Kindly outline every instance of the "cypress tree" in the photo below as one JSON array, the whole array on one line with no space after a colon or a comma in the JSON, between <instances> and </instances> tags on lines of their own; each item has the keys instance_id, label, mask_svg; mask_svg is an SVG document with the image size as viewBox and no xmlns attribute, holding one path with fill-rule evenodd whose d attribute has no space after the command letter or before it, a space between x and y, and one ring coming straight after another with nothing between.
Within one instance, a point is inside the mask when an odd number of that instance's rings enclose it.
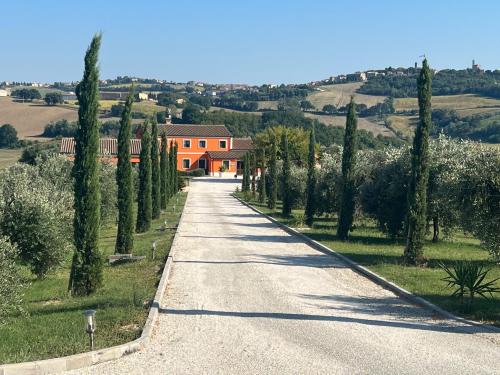
<instances>
[{"instance_id":1,"label":"cypress tree","mask_svg":"<svg viewBox=\"0 0 500 375\"><path fill-rule=\"evenodd\" d=\"M175 173L176 167L174 163L174 146L173 141L171 141L168 155L169 159L169 165L168 186L168 199L170 199L174 193L174 185Z\"/></svg>"},{"instance_id":2,"label":"cypress tree","mask_svg":"<svg viewBox=\"0 0 500 375\"><path fill-rule=\"evenodd\" d=\"M165 134L162 134L161 141L160 166L160 191L161 195L160 204L161 209L166 209L167 205L168 197L168 171L169 163L167 150L168 146L167 142L167 138Z\"/></svg>"},{"instance_id":3,"label":"cypress tree","mask_svg":"<svg viewBox=\"0 0 500 375\"><path fill-rule=\"evenodd\" d=\"M177 168L178 160L178 154L177 156L178 150L178 145L176 141L174 144L174 167L172 171L172 172L174 176L173 181L174 181L173 190L174 194L176 194L179 190L178 185L179 187L179 176Z\"/></svg>"},{"instance_id":4,"label":"cypress tree","mask_svg":"<svg viewBox=\"0 0 500 375\"><path fill-rule=\"evenodd\" d=\"M306 219L305 221L308 226L312 226L314 218L316 200L315 202L316 177L315 160L315 135L314 126L313 126L310 133L309 147L308 164L307 186L306 197L306 204L305 213Z\"/></svg>"},{"instance_id":5,"label":"cypress tree","mask_svg":"<svg viewBox=\"0 0 500 375\"><path fill-rule=\"evenodd\" d=\"M158 130L156 119L152 119L151 152L151 162L152 184L152 218L157 220L160 216L161 206L161 189L160 176L159 153Z\"/></svg>"},{"instance_id":6,"label":"cypress tree","mask_svg":"<svg viewBox=\"0 0 500 375\"><path fill-rule=\"evenodd\" d=\"M348 240L349 231L353 223L355 207L355 195L356 193L354 176L356 159L357 145L357 122L355 102L352 96L348 108L344 141L344 145L342 159L342 188L340 209L337 230L337 236L342 240Z\"/></svg>"},{"instance_id":7,"label":"cypress tree","mask_svg":"<svg viewBox=\"0 0 500 375\"><path fill-rule=\"evenodd\" d=\"M136 226L136 231L139 233L145 232L150 229L152 217L152 200L151 193L152 189L151 182L152 178L151 173L151 139L147 120L143 127L143 133L141 143L141 148L139 170L139 177L138 206Z\"/></svg>"},{"instance_id":8,"label":"cypress tree","mask_svg":"<svg viewBox=\"0 0 500 375\"><path fill-rule=\"evenodd\" d=\"M281 144L283 165L281 185L282 201L282 215L286 217L290 216L292 211L292 197L290 193L291 168L290 164L288 142L288 136L285 130L282 135Z\"/></svg>"},{"instance_id":9,"label":"cypress tree","mask_svg":"<svg viewBox=\"0 0 500 375\"><path fill-rule=\"evenodd\" d=\"M257 168L256 151L252 152L252 179L251 183L252 197L254 200L256 197L256 182Z\"/></svg>"},{"instance_id":10,"label":"cypress tree","mask_svg":"<svg viewBox=\"0 0 500 375\"><path fill-rule=\"evenodd\" d=\"M96 33L85 55L85 68L82 81L76 87L76 94L79 102L78 119L78 126L75 138L75 157L73 169L74 183L74 236L75 252L73 256L68 289L74 295L89 295L102 285L102 269L103 265L102 256L98 248L98 240L100 225L100 197L99 174L99 127L98 118L99 96L99 72L97 64L102 35Z\"/></svg>"},{"instance_id":11,"label":"cypress tree","mask_svg":"<svg viewBox=\"0 0 500 375\"><path fill-rule=\"evenodd\" d=\"M268 203L268 207L273 210L276 208L277 196L278 186L277 163L277 146L276 137L274 136L272 141L269 167L270 189Z\"/></svg>"},{"instance_id":12,"label":"cypress tree","mask_svg":"<svg viewBox=\"0 0 500 375\"><path fill-rule=\"evenodd\" d=\"M249 192L250 190L250 170L249 159L249 155L247 152L244 157L243 175L242 184L242 192Z\"/></svg>"},{"instance_id":13,"label":"cypress tree","mask_svg":"<svg viewBox=\"0 0 500 375\"><path fill-rule=\"evenodd\" d=\"M265 155L265 149L262 149L261 154L261 175L259 181L259 203L263 203L265 202L266 192L266 169L265 162L266 164Z\"/></svg>"},{"instance_id":14,"label":"cypress tree","mask_svg":"<svg viewBox=\"0 0 500 375\"><path fill-rule=\"evenodd\" d=\"M426 59L424 59L423 66L417 81L419 112L419 122L415 132L412 151L412 166L411 175L408 192L408 210L406 222L407 228L407 241L404 253L404 260L406 264L419 265L423 260L423 247L426 229L427 205L427 190L429 174L429 135L431 124L431 73Z\"/></svg>"},{"instance_id":15,"label":"cypress tree","mask_svg":"<svg viewBox=\"0 0 500 375\"><path fill-rule=\"evenodd\" d=\"M132 168L130 161L131 116L131 112L133 100L133 87L128 95L124 109L122 113L118 138L118 156L116 176L117 188L118 222L117 235L115 249L115 253L124 254L132 253L133 247L133 233L134 229L133 206L133 191Z\"/></svg>"}]
</instances>

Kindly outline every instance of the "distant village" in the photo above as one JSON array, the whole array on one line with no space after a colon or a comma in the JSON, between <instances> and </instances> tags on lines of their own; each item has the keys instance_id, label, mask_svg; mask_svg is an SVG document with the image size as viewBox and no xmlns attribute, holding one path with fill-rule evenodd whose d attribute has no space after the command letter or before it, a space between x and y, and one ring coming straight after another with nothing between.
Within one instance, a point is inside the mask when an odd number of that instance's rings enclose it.
<instances>
[{"instance_id":1,"label":"distant village","mask_svg":"<svg viewBox=\"0 0 500 375\"><path fill-rule=\"evenodd\" d=\"M182 83L158 79L146 79L134 77L117 77L116 79L100 80L101 89L100 94L101 100L124 100L128 93L128 84L136 84L142 91L138 93L138 99L155 101L155 94L160 94L165 86L177 86L192 87L192 92L204 96L216 97L232 91L258 91L264 87L271 89L279 87L307 87L312 88L324 85L357 82L364 82L378 76L414 76L420 69L415 62L413 67L406 68L402 67L395 68L389 67L384 69L361 71L333 76L320 80L308 82L307 84L266 84L259 86L244 84L213 84L197 81L190 81ZM78 81L68 82L56 82L52 84L47 83L31 82L2 81L0 85L0 97L10 96L11 92L18 87L28 87L36 89L57 89L61 91L64 101L76 100L76 96L73 90ZM472 64L468 69L479 72L485 72L473 59ZM150 89L145 89L145 85L149 85ZM435 74L439 70L433 70ZM122 86L117 88L117 84Z\"/></svg>"}]
</instances>

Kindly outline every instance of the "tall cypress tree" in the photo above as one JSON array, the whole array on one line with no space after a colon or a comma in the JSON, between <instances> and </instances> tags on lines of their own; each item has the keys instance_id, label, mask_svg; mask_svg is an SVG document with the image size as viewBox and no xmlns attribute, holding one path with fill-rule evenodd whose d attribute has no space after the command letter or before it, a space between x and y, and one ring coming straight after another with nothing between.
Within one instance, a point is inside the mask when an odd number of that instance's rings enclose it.
<instances>
[{"instance_id":1,"label":"tall cypress tree","mask_svg":"<svg viewBox=\"0 0 500 375\"><path fill-rule=\"evenodd\" d=\"M68 289L74 295L89 295L102 285L102 271L103 263L102 256L98 248L98 240L100 225L100 197L99 174L99 127L98 118L99 96L99 72L97 64L102 35L96 33L85 55L85 68L82 81L76 87L76 94L79 102L78 119L78 126L75 139L75 157L73 169L74 183L74 236L75 252L73 256Z\"/></svg>"},{"instance_id":2,"label":"tall cypress tree","mask_svg":"<svg viewBox=\"0 0 500 375\"><path fill-rule=\"evenodd\" d=\"M151 169L151 139L149 130L148 121L146 121L143 127L143 133L141 141L141 148L139 170L139 177L138 206L136 226L136 231L139 233L145 232L149 230L151 226L152 214L152 198L151 194L152 190L151 182L152 178Z\"/></svg>"},{"instance_id":3,"label":"tall cypress tree","mask_svg":"<svg viewBox=\"0 0 500 375\"><path fill-rule=\"evenodd\" d=\"M407 227L407 241L404 253L404 259L406 264L416 265L422 263L423 259L423 247L426 228L427 190L429 174L429 135L431 124L431 73L426 59L424 59L422 68L417 81L419 112L419 122L415 132L412 151L412 166L411 175L408 192L408 210L406 223Z\"/></svg>"},{"instance_id":4,"label":"tall cypress tree","mask_svg":"<svg viewBox=\"0 0 500 375\"><path fill-rule=\"evenodd\" d=\"M272 140L271 148L271 152L269 166L270 189L268 203L268 207L273 210L276 208L277 197L278 187L277 161L277 145L276 136L274 136Z\"/></svg>"},{"instance_id":5,"label":"tall cypress tree","mask_svg":"<svg viewBox=\"0 0 500 375\"><path fill-rule=\"evenodd\" d=\"M243 175L242 184L242 192L249 192L250 190L250 170L249 159L249 155L247 152L244 157Z\"/></svg>"},{"instance_id":6,"label":"tall cypress tree","mask_svg":"<svg viewBox=\"0 0 500 375\"><path fill-rule=\"evenodd\" d=\"M261 154L261 175L259 181L259 203L263 203L265 202L266 194L266 166L265 149L262 149Z\"/></svg>"},{"instance_id":7,"label":"tall cypress tree","mask_svg":"<svg viewBox=\"0 0 500 375\"><path fill-rule=\"evenodd\" d=\"M179 190L178 185L179 187L179 176L177 168L178 160L178 145L176 141L174 144L174 167L172 171L174 177L173 180L174 181L173 190L174 194L176 194Z\"/></svg>"},{"instance_id":8,"label":"tall cypress tree","mask_svg":"<svg viewBox=\"0 0 500 375\"><path fill-rule=\"evenodd\" d=\"M256 197L256 185L257 165L256 153L255 149L252 153L252 178L251 182L252 198L255 199Z\"/></svg>"},{"instance_id":9,"label":"tall cypress tree","mask_svg":"<svg viewBox=\"0 0 500 375\"><path fill-rule=\"evenodd\" d=\"M169 165L168 186L168 199L170 199L174 193L174 184L176 165L175 167L174 150L174 146L173 141L171 141L168 155L169 159Z\"/></svg>"},{"instance_id":10,"label":"tall cypress tree","mask_svg":"<svg viewBox=\"0 0 500 375\"><path fill-rule=\"evenodd\" d=\"M282 155L283 165L281 185L282 201L282 215L286 217L290 216L292 211L292 197L290 193L291 175L291 171L289 151L288 142L288 135L285 130L282 135L281 142Z\"/></svg>"},{"instance_id":11,"label":"tall cypress tree","mask_svg":"<svg viewBox=\"0 0 500 375\"><path fill-rule=\"evenodd\" d=\"M152 124L151 147L151 160L152 182L152 218L157 220L160 216L161 206L161 190L159 152L158 132L158 128L155 117L151 119Z\"/></svg>"},{"instance_id":12,"label":"tall cypress tree","mask_svg":"<svg viewBox=\"0 0 500 375\"><path fill-rule=\"evenodd\" d=\"M337 236L342 240L347 240L353 222L355 209L355 197L356 193L355 182L355 170L357 146L357 127L356 106L352 96L348 108L344 141L344 145L342 159L342 187L341 200L337 232Z\"/></svg>"},{"instance_id":13,"label":"tall cypress tree","mask_svg":"<svg viewBox=\"0 0 500 375\"><path fill-rule=\"evenodd\" d=\"M305 221L308 226L312 226L314 218L316 200L315 199L316 180L315 155L315 135L314 126L313 126L310 133L308 163L307 187L306 196L306 204L305 213L306 219Z\"/></svg>"},{"instance_id":14,"label":"tall cypress tree","mask_svg":"<svg viewBox=\"0 0 500 375\"><path fill-rule=\"evenodd\" d=\"M133 89L132 87L127 98L124 109L122 113L118 138L118 156L116 176L117 188L118 222L117 235L115 249L115 253L123 254L132 253L133 247L134 217L133 219L133 191L132 168L130 161L131 116L133 100Z\"/></svg>"},{"instance_id":15,"label":"tall cypress tree","mask_svg":"<svg viewBox=\"0 0 500 375\"><path fill-rule=\"evenodd\" d=\"M160 204L161 209L166 209L167 205L168 197L168 173L169 163L167 150L168 148L167 138L165 134L162 134L161 139L160 167L160 191L161 195Z\"/></svg>"}]
</instances>

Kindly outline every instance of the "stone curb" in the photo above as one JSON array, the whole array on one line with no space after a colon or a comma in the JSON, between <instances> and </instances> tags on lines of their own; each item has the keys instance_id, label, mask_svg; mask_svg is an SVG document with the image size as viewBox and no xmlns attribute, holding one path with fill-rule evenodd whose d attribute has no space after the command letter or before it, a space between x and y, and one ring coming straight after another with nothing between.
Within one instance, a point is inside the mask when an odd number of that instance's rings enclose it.
<instances>
[{"instance_id":1,"label":"stone curb","mask_svg":"<svg viewBox=\"0 0 500 375\"><path fill-rule=\"evenodd\" d=\"M457 316L406 290L382 277L332 249L310 238L306 235L278 221L272 217L264 213L250 204L233 194L232 196L244 205L263 216L270 221L277 225L288 233L299 237L312 247L317 250L323 253L332 255L338 258L345 263L356 272L367 278L386 289L390 290L397 295L415 304L426 308L434 312L443 317L466 324L478 327L489 332L500 333L500 328L490 325L470 320Z\"/></svg>"},{"instance_id":2,"label":"stone curb","mask_svg":"<svg viewBox=\"0 0 500 375\"><path fill-rule=\"evenodd\" d=\"M81 368L117 359L126 355L142 350L151 339L154 333L154 328L158 318L160 306L162 300L167 286L173 263L173 259L177 242L179 241L178 231L176 231L167 260L165 264L159 284L140 338L135 340L121 345L83 353L62 357L36 361L11 364L0 365L0 375L43 375L57 373ZM184 218L184 208L179 219L179 228ZM189 192L185 199L187 200Z\"/></svg>"}]
</instances>

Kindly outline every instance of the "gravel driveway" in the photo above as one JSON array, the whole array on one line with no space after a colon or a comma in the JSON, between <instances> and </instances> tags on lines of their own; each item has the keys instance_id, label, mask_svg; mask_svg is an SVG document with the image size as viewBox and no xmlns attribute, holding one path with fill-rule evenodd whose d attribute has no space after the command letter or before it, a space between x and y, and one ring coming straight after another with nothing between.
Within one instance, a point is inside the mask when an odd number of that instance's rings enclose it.
<instances>
[{"instance_id":1,"label":"gravel driveway","mask_svg":"<svg viewBox=\"0 0 500 375\"><path fill-rule=\"evenodd\" d=\"M145 350L121 359L72 372L90 374L270 374L500 374L500 333L480 332L475 328L452 321L435 319L428 311L410 304L354 272L334 257L320 253L241 204L229 195L236 186L235 181L205 178L193 182L187 200L172 274L164 300L155 337Z\"/></svg>"}]
</instances>

